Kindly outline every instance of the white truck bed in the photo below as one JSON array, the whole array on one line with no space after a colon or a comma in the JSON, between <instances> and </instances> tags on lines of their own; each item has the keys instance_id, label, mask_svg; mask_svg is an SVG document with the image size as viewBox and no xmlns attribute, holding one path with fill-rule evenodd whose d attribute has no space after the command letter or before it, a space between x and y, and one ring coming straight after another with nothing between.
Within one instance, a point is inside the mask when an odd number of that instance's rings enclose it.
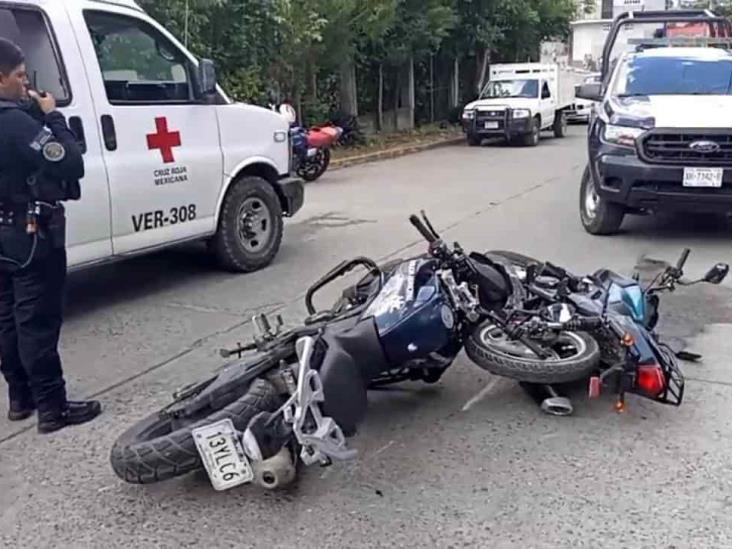
<instances>
[{"instance_id":1,"label":"white truck bed","mask_svg":"<svg viewBox=\"0 0 732 549\"><path fill-rule=\"evenodd\" d=\"M516 63L514 64L496 64L490 66L490 80L511 79L517 79L531 77L541 77L548 81L551 93L557 98L557 110L561 110L573 104L575 100L575 87L581 84L586 77L592 73L570 67L565 67L554 64L530 63Z\"/></svg>"}]
</instances>

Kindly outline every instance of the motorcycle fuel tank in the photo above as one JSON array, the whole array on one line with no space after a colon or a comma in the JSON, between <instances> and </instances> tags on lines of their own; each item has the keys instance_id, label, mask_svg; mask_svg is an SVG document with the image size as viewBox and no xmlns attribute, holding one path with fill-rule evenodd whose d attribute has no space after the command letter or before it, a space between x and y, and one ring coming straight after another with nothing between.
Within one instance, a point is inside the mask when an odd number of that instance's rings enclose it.
<instances>
[{"instance_id":1,"label":"motorcycle fuel tank","mask_svg":"<svg viewBox=\"0 0 732 549\"><path fill-rule=\"evenodd\" d=\"M430 259L414 259L403 263L390 273L381 290L363 314L362 318L373 317L385 352L391 363L397 365L415 359L425 358L449 344L452 338L456 323L454 313L442 292L436 272L437 263Z\"/></svg>"}]
</instances>

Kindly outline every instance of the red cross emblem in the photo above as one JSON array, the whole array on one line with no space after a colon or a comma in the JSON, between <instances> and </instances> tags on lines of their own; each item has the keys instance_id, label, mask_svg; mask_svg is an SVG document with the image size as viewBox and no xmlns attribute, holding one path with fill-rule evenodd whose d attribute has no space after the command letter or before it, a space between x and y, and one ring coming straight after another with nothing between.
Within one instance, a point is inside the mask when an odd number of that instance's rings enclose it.
<instances>
[{"instance_id":1,"label":"red cross emblem","mask_svg":"<svg viewBox=\"0 0 732 549\"><path fill-rule=\"evenodd\" d=\"M170 132L168 129L167 117L159 117L155 119L156 133L146 135L149 150L159 149L164 163L169 163L176 162L173 153L173 148L181 146L181 141L180 132L176 131Z\"/></svg>"}]
</instances>

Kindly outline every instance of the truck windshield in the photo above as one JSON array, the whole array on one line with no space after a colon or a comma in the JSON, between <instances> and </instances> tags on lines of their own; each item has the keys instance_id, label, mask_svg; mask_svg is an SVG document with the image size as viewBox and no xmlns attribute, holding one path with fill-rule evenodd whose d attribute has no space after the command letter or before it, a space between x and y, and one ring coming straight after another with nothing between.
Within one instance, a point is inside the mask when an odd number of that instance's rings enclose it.
<instances>
[{"instance_id":1,"label":"truck windshield","mask_svg":"<svg viewBox=\"0 0 732 549\"><path fill-rule=\"evenodd\" d=\"M488 82L480 96L481 99L504 98L538 98L539 86L538 80L534 79L517 79L515 80L496 80Z\"/></svg>"},{"instance_id":2,"label":"truck windshield","mask_svg":"<svg viewBox=\"0 0 732 549\"><path fill-rule=\"evenodd\" d=\"M721 58L705 59L690 57L639 57L630 59L621 65L615 88L615 94L620 97L654 95L727 95L731 93L732 81L732 56L728 59Z\"/></svg>"}]
</instances>

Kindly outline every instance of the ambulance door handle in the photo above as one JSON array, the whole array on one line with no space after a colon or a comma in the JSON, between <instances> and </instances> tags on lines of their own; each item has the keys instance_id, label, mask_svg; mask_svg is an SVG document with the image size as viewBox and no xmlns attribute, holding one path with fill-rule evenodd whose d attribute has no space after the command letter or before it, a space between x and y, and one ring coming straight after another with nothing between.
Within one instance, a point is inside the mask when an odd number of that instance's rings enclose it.
<instances>
[{"instance_id":1,"label":"ambulance door handle","mask_svg":"<svg viewBox=\"0 0 732 549\"><path fill-rule=\"evenodd\" d=\"M102 115L101 120L103 139L105 146L108 151L115 151L117 148L117 143L116 132L113 118L109 115Z\"/></svg>"},{"instance_id":2,"label":"ambulance door handle","mask_svg":"<svg viewBox=\"0 0 732 549\"><path fill-rule=\"evenodd\" d=\"M69 118L69 126L72 132L76 138L77 143L80 149L82 154L86 154L87 149L84 128L82 120L79 116L73 116Z\"/></svg>"}]
</instances>

